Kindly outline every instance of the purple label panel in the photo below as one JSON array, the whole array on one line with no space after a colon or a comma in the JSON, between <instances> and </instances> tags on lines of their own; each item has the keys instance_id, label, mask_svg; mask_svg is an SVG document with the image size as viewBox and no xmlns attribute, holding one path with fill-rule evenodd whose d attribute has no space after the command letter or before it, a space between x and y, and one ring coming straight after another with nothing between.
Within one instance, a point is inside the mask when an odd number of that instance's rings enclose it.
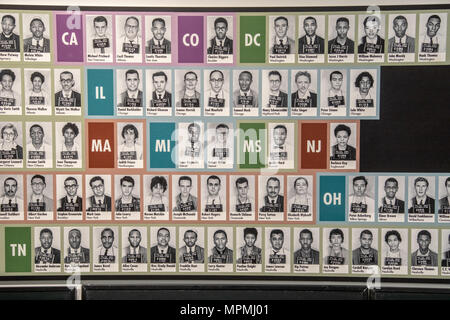
<instances>
[{"instance_id":1,"label":"purple label panel","mask_svg":"<svg viewBox=\"0 0 450 320\"><path fill-rule=\"evenodd\" d=\"M204 21L203 16L179 16L178 19L178 63L204 63L204 28L203 30Z\"/></svg>"},{"instance_id":2,"label":"purple label panel","mask_svg":"<svg viewBox=\"0 0 450 320\"><path fill-rule=\"evenodd\" d=\"M60 62L83 62L83 32L82 15L70 15L64 14L60 15L56 15L57 31L57 60Z\"/></svg>"}]
</instances>

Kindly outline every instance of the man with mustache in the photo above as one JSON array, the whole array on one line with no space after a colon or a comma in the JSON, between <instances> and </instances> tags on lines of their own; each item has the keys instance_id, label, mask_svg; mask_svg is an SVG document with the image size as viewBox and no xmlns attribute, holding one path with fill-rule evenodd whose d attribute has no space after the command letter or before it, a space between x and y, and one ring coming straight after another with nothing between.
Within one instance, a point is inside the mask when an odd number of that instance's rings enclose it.
<instances>
[{"instance_id":1,"label":"man with mustache","mask_svg":"<svg viewBox=\"0 0 450 320\"><path fill-rule=\"evenodd\" d=\"M3 187L4 189L4 194L0 198L0 212L23 212L23 200L16 195L18 190L18 181L13 177L7 177L4 181Z\"/></svg>"},{"instance_id":2,"label":"man with mustache","mask_svg":"<svg viewBox=\"0 0 450 320\"><path fill-rule=\"evenodd\" d=\"M35 53L50 53L50 40L44 37L44 33L46 29L43 20L39 18L33 18L30 23L30 32L32 33L32 37L24 39L24 52Z\"/></svg>"}]
</instances>

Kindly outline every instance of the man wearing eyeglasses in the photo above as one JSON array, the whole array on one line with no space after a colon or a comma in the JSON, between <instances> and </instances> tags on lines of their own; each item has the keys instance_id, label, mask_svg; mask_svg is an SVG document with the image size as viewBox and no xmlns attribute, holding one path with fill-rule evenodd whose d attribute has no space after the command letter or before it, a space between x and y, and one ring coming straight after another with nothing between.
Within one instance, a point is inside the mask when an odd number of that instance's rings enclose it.
<instances>
[{"instance_id":1,"label":"man wearing eyeglasses","mask_svg":"<svg viewBox=\"0 0 450 320\"><path fill-rule=\"evenodd\" d=\"M171 42L167 39L165 37L166 28L166 24L164 19L158 17L158 18L153 19L152 24L151 32L153 33L153 37L146 43L146 54L171 54Z\"/></svg>"},{"instance_id":2,"label":"man wearing eyeglasses","mask_svg":"<svg viewBox=\"0 0 450 320\"><path fill-rule=\"evenodd\" d=\"M269 80L269 88L270 92L267 107L272 108L287 108L288 98L288 94L280 90L282 78L281 74L278 71L274 70L269 72L268 78Z\"/></svg>"},{"instance_id":3,"label":"man wearing eyeglasses","mask_svg":"<svg viewBox=\"0 0 450 320\"><path fill-rule=\"evenodd\" d=\"M121 52L129 54L140 54L141 38L139 34L139 19L133 16L131 16L126 19L124 27L124 35L122 39L122 45Z\"/></svg>"},{"instance_id":4,"label":"man wearing eyeglasses","mask_svg":"<svg viewBox=\"0 0 450 320\"><path fill-rule=\"evenodd\" d=\"M88 199L87 207L87 211L102 211L111 212L111 197L105 194L105 190L104 179L99 176L95 176L90 179L89 184L94 194Z\"/></svg>"},{"instance_id":5,"label":"man wearing eyeglasses","mask_svg":"<svg viewBox=\"0 0 450 320\"><path fill-rule=\"evenodd\" d=\"M233 54L233 39L228 38L226 34L228 30L228 23L226 19L222 17L218 17L214 22L214 28L216 36L210 40L210 45L207 50L207 54Z\"/></svg>"},{"instance_id":6,"label":"man wearing eyeglasses","mask_svg":"<svg viewBox=\"0 0 450 320\"><path fill-rule=\"evenodd\" d=\"M60 77L61 90L55 93L55 106L60 107L81 107L81 94L73 90L75 84L74 77L72 72L66 70L66 71L61 72Z\"/></svg>"},{"instance_id":7,"label":"man wearing eyeglasses","mask_svg":"<svg viewBox=\"0 0 450 320\"><path fill-rule=\"evenodd\" d=\"M223 72L219 70L214 70L210 72L209 79L210 88L206 92L207 103L207 107L212 108L218 108L223 109L225 106L227 97L229 96L229 93L223 89L224 81L225 81Z\"/></svg>"},{"instance_id":8,"label":"man wearing eyeglasses","mask_svg":"<svg viewBox=\"0 0 450 320\"><path fill-rule=\"evenodd\" d=\"M69 212L78 212L82 211L82 198L77 195L78 188L79 186L76 178L69 176L64 181L64 187L66 192L66 196L65 196L58 201L60 205L56 211Z\"/></svg>"},{"instance_id":9,"label":"man wearing eyeglasses","mask_svg":"<svg viewBox=\"0 0 450 320\"><path fill-rule=\"evenodd\" d=\"M178 94L179 102L178 100L175 107L190 108L200 108L200 93L196 89L198 81L198 77L196 73L192 71L187 71L184 76L184 87Z\"/></svg>"},{"instance_id":10,"label":"man wearing eyeglasses","mask_svg":"<svg viewBox=\"0 0 450 320\"><path fill-rule=\"evenodd\" d=\"M37 174L31 178L31 190L32 192L28 204L28 211L39 212L49 212L53 211L53 199L46 196L45 192L46 184L46 180L44 176Z\"/></svg>"}]
</instances>

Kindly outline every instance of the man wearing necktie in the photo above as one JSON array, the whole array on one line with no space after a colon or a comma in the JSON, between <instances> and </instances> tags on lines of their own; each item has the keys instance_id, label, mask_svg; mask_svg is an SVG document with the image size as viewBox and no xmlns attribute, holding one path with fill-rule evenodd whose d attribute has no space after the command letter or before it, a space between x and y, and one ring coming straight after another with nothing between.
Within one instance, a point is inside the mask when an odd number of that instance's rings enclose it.
<instances>
[{"instance_id":1,"label":"man wearing necktie","mask_svg":"<svg viewBox=\"0 0 450 320\"><path fill-rule=\"evenodd\" d=\"M205 212L223 212L224 210L223 202L221 197L219 193L221 189L221 180L218 176L214 175L212 175L207 178L207 191L208 193L205 206Z\"/></svg>"},{"instance_id":2,"label":"man wearing necktie","mask_svg":"<svg viewBox=\"0 0 450 320\"><path fill-rule=\"evenodd\" d=\"M266 186L266 190L267 194L264 197L264 206L260 208L260 212L284 212L284 196L279 194L281 190L281 185L280 180L276 177L270 177L267 181Z\"/></svg>"},{"instance_id":3,"label":"man wearing necktie","mask_svg":"<svg viewBox=\"0 0 450 320\"><path fill-rule=\"evenodd\" d=\"M287 18L283 16L279 16L274 19L274 28L275 34L272 40L271 54L293 54L295 47L295 41L291 38L286 35L289 29L289 23Z\"/></svg>"},{"instance_id":4,"label":"man wearing necktie","mask_svg":"<svg viewBox=\"0 0 450 320\"><path fill-rule=\"evenodd\" d=\"M81 246L81 242L82 236L80 229L71 229L68 233L69 246L67 250L67 254L64 259L64 263L69 264L76 263L74 264L85 263L90 263L90 250Z\"/></svg>"},{"instance_id":5,"label":"man wearing necktie","mask_svg":"<svg viewBox=\"0 0 450 320\"><path fill-rule=\"evenodd\" d=\"M185 231L183 239L185 245L179 249L179 263L195 263L197 264L204 263L204 248L200 247L197 243L198 239L198 235L196 231L190 229Z\"/></svg>"},{"instance_id":6,"label":"man wearing necktie","mask_svg":"<svg viewBox=\"0 0 450 320\"><path fill-rule=\"evenodd\" d=\"M215 37L210 40L210 44L207 50L207 54L214 54L229 55L233 54L233 40L227 36L228 26L228 20L222 17L219 17L215 19L214 23Z\"/></svg>"},{"instance_id":7,"label":"man wearing necktie","mask_svg":"<svg viewBox=\"0 0 450 320\"><path fill-rule=\"evenodd\" d=\"M153 19L151 31L153 35L151 39L147 41L146 46L146 54L171 54L171 41L164 37L167 30L166 27L166 23L164 19L160 17L157 18Z\"/></svg>"},{"instance_id":8,"label":"man wearing necktie","mask_svg":"<svg viewBox=\"0 0 450 320\"><path fill-rule=\"evenodd\" d=\"M134 69L130 69L125 72L125 78L126 90L120 94L120 102L118 103L118 107L122 107L139 108L143 106L143 92L139 89L140 81L140 75L138 71Z\"/></svg>"},{"instance_id":9,"label":"man wearing necktie","mask_svg":"<svg viewBox=\"0 0 450 320\"><path fill-rule=\"evenodd\" d=\"M246 70L241 72L238 77L239 88L233 92L233 100L234 108L258 108L258 92L252 89L251 86L253 82L253 76L251 72Z\"/></svg>"},{"instance_id":10,"label":"man wearing necktie","mask_svg":"<svg viewBox=\"0 0 450 320\"><path fill-rule=\"evenodd\" d=\"M114 231L110 228L106 228L102 230L100 237L102 243L99 247L95 256L98 260L97 259L97 263L103 264L116 263L117 247L114 243L115 237Z\"/></svg>"},{"instance_id":11,"label":"man wearing necktie","mask_svg":"<svg viewBox=\"0 0 450 320\"><path fill-rule=\"evenodd\" d=\"M205 100L207 104L206 109L205 107L205 112L208 112L208 115L214 115L213 111L214 113L218 108L217 113L223 112L225 107L228 107L228 100L229 93L223 87L226 80L222 71L218 70L212 70L209 75L209 82L210 86L208 90L206 90L205 96Z\"/></svg>"},{"instance_id":12,"label":"man wearing necktie","mask_svg":"<svg viewBox=\"0 0 450 320\"><path fill-rule=\"evenodd\" d=\"M316 33L318 26L317 21L314 17L310 16L305 18L303 22L303 28L306 34L298 39L299 46L298 51L299 54L324 54L324 39L318 35Z\"/></svg>"},{"instance_id":13,"label":"man wearing necktie","mask_svg":"<svg viewBox=\"0 0 450 320\"><path fill-rule=\"evenodd\" d=\"M64 181L64 188L66 192L66 195L58 201L60 205L56 211L69 212L78 212L82 211L82 198L76 194L79 186L76 178L69 176Z\"/></svg>"},{"instance_id":14,"label":"man wearing necktie","mask_svg":"<svg viewBox=\"0 0 450 320\"><path fill-rule=\"evenodd\" d=\"M435 199L427 195L428 187L429 187L429 183L427 179L423 177L417 177L414 181L414 190L416 195L412 198L410 202L410 206L408 210L409 213L428 213L435 214Z\"/></svg>"},{"instance_id":15,"label":"man wearing necktie","mask_svg":"<svg viewBox=\"0 0 450 320\"><path fill-rule=\"evenodd\" d=\"M12 177L7 177L4 181L3 186L4 190L4 194L0 198L0 212L23 212L23 200L17 196L18 186L18 182L16 178Z\"/></svg>"},{"instance_id":16,"label":"man wearing necktie","mask_svg":"<svg viewBox=\"0 0 450 320\"><path fill-rule=\"evenodd\" d=\"M122 259L122 263L147 263L147 248L141 245L142 237L140 230L136 229L132 229L128 235L128 239L129 245L124 248L125 254Z\"/></svg>"},{"instance_id":17,"label":"man wearing necktie","mask_svg":"<svg viewBox=\"0 0 450 320\"><path fill-rule=\"evenodd\" d=\"M153 85L154 89L152 93L152 100L150 101L150 105L155 108L170 108L172 105L172 94L166 90L167 83L168 77L166 73L162 71L159 71L152 74Z\"/></svg>"},{"instance_id":18,"label":"man wearing necktie","mask_svg":"<svg viewBox=\"0 0 450 320\"><path fill-rule=\"evenodd\" d=\"M55 93L55 107L81 107L81 94L73 89L75 85L74 75L71 71L65 70L60 73L60 80L61 90Z\"/></svg>"},{"instance_id":19,"label":"man wearing necktie","mask_svg":"<svg viewBox=\"0 0 450 320\"><path fill-rule=\"evenodd\" d=\"M39 18L33 18L30 23L30 32L32 33L32 37L24 39L24 52L37 53L50 53L50 40L44 37L44 33L46 29L43 20Z\"/></svg>"},{"instance_id":20,"label":"man wearing necktie","mask_svg":"<svg viewBox=\"0 0 450 320\"><path fill-rule=\"evenodd\" d=\"M111 212L111 197L105 194L105 184L104 179L100 176L95 176L90 179L89 184L92 190L93 194L89 199L87 211L102 211Z\"/></svg>"},{"instance_id":21,"label":"man wearing necktie","mask_svg":"<svg viewBox=\"0 0 450 320\"><path fill-rule=\"evenodd\" d=\"M31 191L32 193L29 199L28 206L28 211L41 212L53 212L53 199L49 197L48 198L44 192L46 187L46 181L45 176L37 174L37 175L32 176L30 183L31 185Z\"/></svg>"},{"instance_id":22,"label":"man wearing necktie","mask_svg":"<svg viewBox=\"0 0 450 320\"><path fill-rule=\"evenodd\" d=\"M157 234L157 244L151 248L151 263L176 263L176 249L169 245L170 239L170 232L168 228L163 227L158 229Z\"/></svg>"},{"instance_id":23,"label":"man wearing necktie","mask_svg":"<svg viewBox=\"0 0 450 320\"><path fill-rule=\"evenodd\" d=\"M39 238L41 245L35 248L35 264L59 264L61 261L60 254L60 250L52 247L54 238L52 230L48 228L43 228L40 232L40 236Z\"/></svg>"},{"instance_id":24,"label":"man wearing necktie","mask_svg":"<svg viewBox=\"0 0 450 320\"><path fill-rule=\"evenodd\" d=\"M288 250L284 246L284 231L280 229L274 229L270 231L270 236L269 238L271 246L269 250L268 260L265 262L268 264L284 264L289 265L290 255Z\"/></svg>"},{"instance_id":25,"label":"man wearing necktie","mask_svg":"<svg viewBox=\"0 0 450 320\"><path fill-rule=\"evenodd\" d=\"M139 34L139 20L136 16L131 16L126 19L124 29L125 33L122 39L122 53L137 55L141 53L140 48L141 41L141 37Z\"/></svg>"},{"instance_id":26,"label":"man wearing necktie","mask_svg":"<svg viewBox=\"0 0 450 320\"><path fill-rule=\"evenodd\" d=\"M406 34L408 27L408 22L405 16L399 15L394 18L393 23L393 29L395 33L393 37L388 40L388 53L415 53L415 38L411 37Z\"/></svg>"},{"instance_id":27,"label":"man wearing necktie","mask_svg":"<svg viewBox=\"0 0 450 320\"><path fill-rule=\"evenodd\" d=\"M385 41L379 34L381 29L381 21L379 17L375 15L369 15L363 20L364 32L365 36L362 37L358 46L358 53L366 54L368 53L373 54L378 53L384 53L384 49Z\"/></svg>"},{"instance_id":28,"label":"man wearing necktie","mask_svg":"<svg viewBox=\"0 0 450 320\"><path fill-rule=\"evenodd\" d=\"M398 190L398 183L397 179L391 177L385 180L384 186L385 196L382 200L382 204L379 208L379 213L405 213L405 205L404 201L397 198L396 194Z\"/></svg>"},{"instance_id":29,"label":"man wearing necktie","mask_svg":"<svg viewBox=\"0 0 450 320\"><path fill-rule=\"evenodd\" d=\"M421 52L428 53L439 52L439 47L440 39L438 34L439 28L440 30L441 18L437 15L431 15L428 19L426 25L426 34L423 38L421 48Z\"/></svg>"},{"instance_id":30,"label":"man wearing necktie","mask_svg":"<svg viewBox=\"0 0 450 320\"><path fill-rule=\"evenodd\" d=\"M219 229L214 232L213 236L214 246L211 251L211 255L208 258L209 263L224 264L233 264L233 251L227 247L228 240L227 233L223 230Z\"/></svg>"}]
</instances>

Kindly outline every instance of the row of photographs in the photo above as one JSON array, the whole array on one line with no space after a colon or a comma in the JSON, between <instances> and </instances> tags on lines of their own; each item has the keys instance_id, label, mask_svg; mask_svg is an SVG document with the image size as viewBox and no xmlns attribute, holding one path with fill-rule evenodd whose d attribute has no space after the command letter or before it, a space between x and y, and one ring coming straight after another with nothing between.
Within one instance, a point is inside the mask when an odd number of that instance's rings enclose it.
<instances>
[{"instance_id":1,"label":"row of photographs","mask_svg":"<svg viewBox=\"0 0 450 320\"><path fill-rule=\"evenodd\" d=\"M236 30L236 15L203 15L198 16L168 15L143 15L139 13L113 14L95 13L83 13L74 17L62 12L53 19L50 12L31 13L1 12L2 30L0 44L0 61L21 61L21 49L23 53L23 61L49 62L56 46L58 61L73 61L99 63L144 63L203 62L206 54L206 63L235 63L233 55L238 47L235 40L240 33L240 50L267 44L268 62L273 63L294 63L298 54L298 62L323 63L327 53L329 62L353 63L356 52L359 62L385 62L384 54L389 53L389 62L415 62L417 52L419 62L445 61L447 33L447 12L434 12L410 13L406 12L383 14L341 14L325 15L316 13L305 15L282 14L274 15L255 17L240 16L240 30ZM184 60L183 53L192 54L192 47L199 56L192 60ZM70 28L66 25L76 20L77 28ZM252 34L256 24L260 34ZM70 48L76 48L73 53L68 52ZM171 55L177 55L179 60L173 59Z\"/></svg>"},{"instance_id":2,"label":"row of photographs","mask_svg":"<svg viewBox=\"0 0 450 320\"><path fill-rule=\"evenodd\" d=\"M132 226L44 226L34 227L34 244L33 257L34 272L61 272L61 265L64 265L64 272L178 272L205 272L205 264L207 272L284 273L365 274L429 276L450 276L450 229L440 229L375 228L309 227L292 227L258 226L254 227L230 226Z\"/></svg>"},{"instance_id":3,"label":"row of photographs","mask_svg":"<svg viewBox=\"0 0 450 320\"><path fill-rule=\"evenodd\" d=\"M314 221L315 203L315 178L311 175L238 175L210 174L166 175L55 174L35 174L21 175L2 174L0 178L0 183L3 187L0 203L0 219L5 221L24 220L24 211L28 220L54 220L54 212L58 213L56 220L145 220L199 221L199 211L201 221L280 221L284 222L307 221ZM412 175L408 176L392 175L371 175L353 174L348 176L348 187L346 199L348 204L348 222L375 222L375 213L378 213L378 221L403 223L407 212L409 222L419 222L434 223L437 212L441 222L450 222L450 176Z\"/></svg>"},{"instance_id":4,"label":"row of photographs","mask_svg":"<svg viewBox=\"0 0 450 320\"><path fill-rule=\"evenodd\" d=\"M302 117L339 117L374 118L378 117L379 85L380 77L378 68L350 69L343 68L327 69L281 69L277 70L265 69L149 69L86 69L86 89L83 88L81 69L75 68L51 69L22 68L0 69L0 114L9 115L22 115L25 108L25 115L82 115L82 106L87 105L87 115L100 116L179 116L192 116L285 117L289 116Z\"/></svg>"},{"instance_id":5,"label":"row of photographs","mask_svg":"<svg viewBox=\"0 0 450 320\"><path fill-rule=\"evenodd\" d=\"M235 139L239 142L244 153L257 153L259 161L264 161L266 166L271 169L295 169L298 158L300 136L299 131L300 125L294 122L271 122L256 132L241 129L231 122L189 122L169 123L168 132L164 132L171 143L167 143L157 126L162 123L149 122L150 131L147 136L144 121L117 121L111 133L102 131L103 139L98 146L95 135L100 133L93 122L88 123L89 149L84 147L86 135L81 122L0 122L0 168L23 168L25 162L27 168L31 169L54 168L70 170L83 168L84 155L104 154L107 150L116 161L111 168L126 169L144 169L147 156L150 169L171 167L160 167L169 163L158 163L159 154L168 154L170 161L180 169L233 169L245 164L246 158L238 155ZM329 125L330 135L322 142L329 146L328 151L330 169L344 169L355 170L357 166L358 123L354 122L331 122ZM255 143L245 143L245 138L254 136ZM314 151L323 147L314 146Z\"/></svg>"}]
</instances>

